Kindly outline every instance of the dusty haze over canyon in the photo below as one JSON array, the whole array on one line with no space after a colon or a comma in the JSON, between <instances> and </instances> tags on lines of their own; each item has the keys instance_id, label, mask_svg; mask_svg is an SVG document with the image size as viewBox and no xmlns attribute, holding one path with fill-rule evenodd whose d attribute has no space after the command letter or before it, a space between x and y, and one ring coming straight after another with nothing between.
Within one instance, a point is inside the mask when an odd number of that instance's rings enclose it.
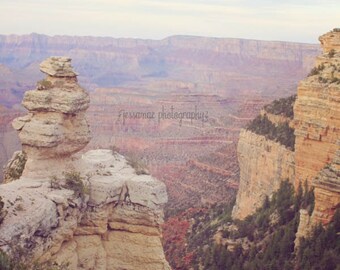
<instances>
[{"instance_id":1,"label":"dusty haze over canyon","mask_svg":"<svg viewBox=\"0 0 340 270\"><path fill-rule=\"evenodd\" d=\"M214 261L202 262L203 243L216 244L224 248L223 252L233 252L239 249L245 254L252 248L266 249L261 238L284 226L296 226L289 233L297 232L296 247L300 247L300 237L309 235L312 224L321 221L325 225L330 223L339 204L339 128L338 109L339 71L339 28L320 37L322 52L319 45L239 39L174 36L159 40L125 39L67 36L49 36L36 34L0 36L0 90L2 95L0 111L0 165L6 164L5 183L1 196L11 201L5 223L9 224L17 219L17 206L25 215L30 208L16 205L15 190L21 187L21 196L25 203L32 200L30 193L34 188L40 202L47 200L46 206L33 214L40 220L47 209L52 215L43 227L31 220L27 237L19 243L25 247L28 240L32 242L35 257L43 261L53 260L62 261L66 258L72 262L72 269L98 267L109 270L124 264L128 269L137 269L141 265L155 269L169 269L168 261L174 269L189 269L190 264L212 265ZM313 208L309 204L287 202L284 217L281 208L268 215L274 209L271 205L285 198L275 197L285 182L297 191L306 179L305 195L314 187ZM74 201L65 184L55 187L56 181L68 183L66 170L71 166L87 174L83 177L89 184L89 197L82 196ZM267 204L269 210L256 220L253 230L246 229L254 214ZM17 237L17 231L8 235L6 226L1 226L3 238ZM136 253L132 263L119 250ZM267 231L259 231L256 226L267 226ZM145 254L142 247L147 242L146 247L151 249ZM332 199L329 208L325 203L328 197ZM39 63L45 78L37 71ZM71 57L75 68L80 76L70 66ZM58 239L55 228L64 236ZM161 227L165 207L165 224ZM76 216L76 220L70 219L70 212ZM12 153L22 148L23 152L16 152L11 160ZM4 248L10 251L11 247L6 243ZM208 248L204 252L217 252ZM163 251L161 244L164 229ZM44 238L52 234L50 241ZM51 178L50 188L46 183ZM43 249L37 247L41 241Z\"/></svg>"}]
</instances>

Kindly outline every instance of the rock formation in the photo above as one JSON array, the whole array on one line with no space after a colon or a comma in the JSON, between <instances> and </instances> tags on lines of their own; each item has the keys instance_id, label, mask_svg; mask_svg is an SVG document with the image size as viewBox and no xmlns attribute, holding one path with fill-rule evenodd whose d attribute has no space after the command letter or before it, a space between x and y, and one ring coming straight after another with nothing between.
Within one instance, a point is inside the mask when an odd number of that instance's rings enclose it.
<instances>
[{"instance_id":1,"label":"rock formation","mask_svg":"<svg viewBox=\"0 0 340 270\"><path fill-rule=\"evenodd\" d=\"M327 224L331 221L333 216L336 209L340 207L340 139L338 142L338 149L334 158L332 162L328 164L324 168L313 181L312 184L314 188L315 199L315 203L314 210L312 216L312 221L316 223L320 222L323 224Z\"/></svg>"},{"instance_id":2,"label":"rock formation","mask_svg":"<svg viewBox=\"0 0 340 270\"><path fill-rule=\"evenodd\" d=\"M331 221L337 208L340 208L340 149L339 147L332 162L326 165L312 182L314 189L315 202L314 209L311 216L306 209L301 209L298 229L296 235L295 245L298 249L300 242L300 238L305 237L310 237L314 227L315 226L320 223L326 225ZM340 140L338 144L340 147Z\"/></svg>"},{"instance_id":3,"label":"rock formation","mask_svg":"<svg viewBox=\"0 0 340 270\"><path fill-rule=\"evenodd\" d=\"M71 270L148 269L153 270L170 269L163 252L160 225L163 221L163 205L168 201L165 185L149 175L137 175L135 170L124 157L109 150L91 150L81 156L72 155L84 147L90 139L88 127L84 115L89 103L88 95L76 82L76 74L73 72L68 58L52 57L41 63L41 70L47 74L47 78L38 84L37 90L26 92L23 103L29 111L29 115L15 119L13 126L18 130L23 149L28 158L23 174L20 179L0 186L0 196L5 204L2 213L5 217L0 225L0 248L9 254L16 255L17 250L23 250L27 261L52 262L59 264L68 263Z\"/></svg>"},{"instance_id":4,"label":"rock formation","mask_svg":"<svg viewBox=\"0 0 340 270\"><path fill-rule=\"evenodd\" d=\"M40 64L41 71L47 74L45 79L37 83L37 89L25 92L24 98L22 104L29 112L26 116L16 118L13 122L13 126L19 133L23 151L27 154L28 159L22 176L31 177L46 176L46 172L51 173L54 169L51 164L59 163L59 167L55 167L54 175L59 173L61 164L68 164L71 155L84 148L91 138L88 124L85 118L85 112L89 105L89 97L86 91L77 84L77 74L73 71L70 63L71 59L64 57L52 57L47 59Z\"/></svg>"},{"instance_id":5,"label":"rock formation","mask_svg":"<svg viewBox=\"0 0 340 270\"><path fill-rule=\"evenodd\" d=\"M240 184L235 205L233 209L232 215L234 219L243 219L247 216L255 212L258 207L262 206L265 196L270 197L280 186L281 181L288 179L288 180L293 182L295 170L294 167L294 152L288 149L284 146L276 142L266 139L263 135L258 135L250 131L242 130L240 135L237 152L240 169Z\"/></svg>"},{"instance_id":6,"label":"rock formation","mask_svg":"<svg viewBox=\"0 0 340 270\"><path fill-rule=\"evenodd\" d=\"M297 99L294 109L295 116L296 152L295 156L296 164L296 171L295 188L297 189L299 184L307 181L309 187L314 187L315 205L314 210L310 218L309 226L304 226L303 222L300 224L297 235L302 235L311 230L312 225L320 222L325 225L331 221L336 208L340 208L340 169L339 165L340 119L340 32L338 28L319 37L324 53L317 57L316 62L316 66L311 72L309 76L299 84Z\"/></svg>"},{"instance_id":7,"label":"rock formation","mask_svg":"<svg viewBox=\"0 0 340 270\"><path fill-rule=\"evenodd\" d=\"M300 82L298 88L297 98L294 104L294 120L289 119L281 115L272 115L263 110L261 114L266 116L275 126L283 122L288 122L290 127L294 127L295 141L295 153L281 146L281 151L276 150L278 146L274 147L271 142L253 133L245 131L241 131L238 147L238 155L240 167L240 186L233 214L233 218L243 218L255 211L262 201L265 195L269 196L279 187L279 182L285 178L292 180L296 190L307 181L309 187L314 186L315 208L311 218L304 209L301 213L301 220L297 236L306 236L311 231L312 225L321 222L325 224L330 222L336 208L340 206L339 186L340 188L338 157L340 133L340 29L335 29L319 38L323 49L323 54L317 57L316 66L310 73L307 78Z\"/></svg>"},{"instance_id":8,"label":"rock formation","mask_svg":"<svg viewBox=\"0 0 340 270\"><path fill-rule=\"evenodd\" d=\"M310 187L312 181L325 166L332 161L338 148L337 142L340 138L340 71L340 31L332 31L320 37L321 44L323 48L323 54L317 57L316 66L307 78L300 82L298 88L297 99L295 103L294 112L296 142L295 146L296 152L295 156L296 170L295 189L301 183L307 180Z\"/></svg>"}]
</instances>

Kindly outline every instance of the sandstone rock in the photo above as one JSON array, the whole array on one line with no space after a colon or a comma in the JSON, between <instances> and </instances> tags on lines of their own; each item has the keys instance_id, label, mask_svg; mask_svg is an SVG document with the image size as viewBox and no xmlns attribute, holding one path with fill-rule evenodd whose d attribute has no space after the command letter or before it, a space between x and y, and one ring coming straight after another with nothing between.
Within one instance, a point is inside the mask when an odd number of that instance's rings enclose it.
<instances>
[{"instance_id":1,"label":"sandstone rock","mask_svg":"<svg viewBox=\"0 0 340 270\"><path fill-rule=\"evenodd\" d=\"M300 244L300 241L302 237L306 238L310 237L313 227L314 224L313 224L310 216L309 215L307 210L303 209L300 210L299 224L298 229L296 234L296 238L294 242L295 248L296 249L298 249Z\"/></svg>"},{"instance_id":2,"label":"sandstone rock","mask_svg":"<svg viewBox=\"0 0 340 270\"><path fill-rule=\"evenodd\" d=\"M319 40L322 46L323 51L326 53L327 53L332 50L332 49L336 51L340 51L340 37L339 32L340 34L339 27L337 30L335 29L319 37Z\"/></svg>"},{"instance_id":3,"label":"sandstone rock","mask_svg":"<svg viewBox=\"0 0 340 270\"><path fill-rule=\"evenodd\" d=\"M243 219L247 216L255 212L258 207L262 206L265 196L271 196L279 187L281 182L287 179L292 182L294 181L295 172L294 165L294 152L293 152L276 142L268 140L263 136L256 134L246 130L241 130L238 146L238 157L240 169L240 184L235 205L233 209L232 216L235 219Z\"/></svg>"},{"instance_id":4,"label":"sandstone rock","mask_svg":"<svg viewBox=\"0 0 340 270\"><path fill-rule=\"evenodd\" d=\"M312 219L315 224L320 222L324 225L328 224L332 220L335 210L340 207L340 148L337 150L334 160L324 168L313 181L312 184L314 188L315 202L314 210L312 215ZM340 142L339 140L338 145L340 147Z\"/></svg>"},{"instance_id":5,"label":"sandstone rock","mask_svg":"<svg viewBox=\"0 0 340 270\"><path fill-rule=\"evenodd\" d=\"M296 234L295 247L298 248L301 237L308 237L314 226L320 223L326 226L332 219L335 211L340 205L340 103L340 75L338 71L340 68L340 31L332 31L319 38L324 53L317 58L315 73L299 83L297 99L294 109L295 121L295 130L296 140L295 147L296 171L295 188L297 189L300 183L307 181L309 187L313 186L315 200L313 213L310 217L305 209L300 210L300 220L298 230Z\"/></svg>"},{"instance_id":6,"label":"sandstone rock","mask_svg":"<svg viewBox=\"0 0 340 270\"><path fill-rule=\"evenodd\" d=\"M149 175L138 176L124 157L118 154L113 155L111 150L91 150L80 157L73 154L82 149L90 140L89 128L84 115L89 103L88 94L77 85L76 76L71 67L69 58L52 57L42 63L41 70L48 74L47 82L38 83L38 89L26 92L23 103L30 111L29 115L17 118L12 124L18 132L27 161L20 179L1 186L0 195L5 203L3 211L7 213L0 225L0 249L10 253L15 253L14 245L24 250L28 260L44 262L50 261L58 264L69 263L69 270L162 269L170 269L163 252L161 241L161 230L160 226L163 221L163 207L167 200L166 185ZM8 168L16 170L23 167L16 157L9 164ZM17 153L17 157L22 157L23 153Z\"/></svg>"},{"instance_id":7,"label":"sandstone rock","mask_svg":"<svg viewBox=\"0 0 340 270\"><path fill-rule=\"evenodd\" d=\"M113 155L111 150L90 150L84 154L81 160L75 160L74 167L82 171L82 175L91 174L89 189L90 197L88 202L85 198L85 205L78 202L72 191L64 188L54 189L47 183L42 183L38 180L24 178L4 185L0 190L0 195L5 203L5 207L8 212L0 229L0 248L10 252L10 243L16 241L17 245L30 249L33 257L42 261L70 262L71 269L159 269L170 269L163 252L161 241L161 232L160 225L163 221L163 206L167 200L165 185L150 176L137 176L122 155L117 154ZM106 171L111 171L112 175L101 175ZM127 197L120 195L128 191ZM105 191L104 196L99 194Z\"/></svg>"},{"instance_id":8,"label":"sandstone rock","mask_svg":"<svg viewBox=\"0 0 340 270\"><path fill-rule=\"evenodd\" d=\"M320 37L324 52L325 53L317 58L317 69L316 74L308 77L299 83L297 99L294 108L295 131L296 139L295 145L296 153L295 157L296 161L296 172L295 189L301 183L307 180L310 187L312 181L326 164L332 161L338 148L337 142L340 138L340 134L339 130L340 124L340 75L336 75L333 69L340 70L340 32L333 31ZM335 54L332 56L328 55L330 50L334 50Z\"/></svg>"},{"instance_id":9,"label":"sandstone rock","mask_svg":"<svg viewBox=\"0 0 340 270\"><path fill-rule=\"evenodd\" d=\"M91 136L85 116L85 112L89 105L89 97L86 91L79 86L77 82L76 75L73 71L70 63L71 59L64 57L51 57L41 63L41 71L49 75L43 80L38 83L37 89L26 92L22 103L29 111L28 115L16 118L13 122L13 127L18 131L23 150L27 154L28 160L23 175L31 177L38 176L46 179L46 172L53 173L45 169L54 165L59 165L59 169L55 171L58 174L66 168L60 168L63 159L65 162L73 154L84 148L90 140ZM64 163L64 167L69 163L68 161Z\"/></svg>"},{"instance_id":10,"label":"sandstone rock","mask_svg":"<svg viewBox=\"0 0 340 270\"><path fill-rule=\"evenodd\" d=\"M45 73L53 77L74 77L78 75L78 74L74 72L72 67L71 64L71 58L66 57L62 57L54 56L56 57L51 57L43 61L40 65L40 70Z\"/></svg>"}]
</instances>

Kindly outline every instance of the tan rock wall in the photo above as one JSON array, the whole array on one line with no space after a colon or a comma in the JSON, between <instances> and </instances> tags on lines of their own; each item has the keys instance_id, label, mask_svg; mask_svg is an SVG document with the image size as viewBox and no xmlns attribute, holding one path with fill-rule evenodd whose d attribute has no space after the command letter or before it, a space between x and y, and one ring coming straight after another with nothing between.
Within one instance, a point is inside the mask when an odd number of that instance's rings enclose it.
<instances>
[{"instance_id":1,"label":"tan rock wall","mask_svg":"<svg viewBox=\"0 0 340 270\"><path fill-rule=\"evenodd\" d=\"M307 237L313 226L319 223L326 225L332 220L335 210L340 207L340 31L332 31L323 35L319 38L323 50L323 54L317 57L316 62L317 74L312 74L304 80L300 82L298 89L297 98L294 108L295 122L295 133L296 137L295 146L296 177L295 182L295 189L297 189L300 183L307 181L309 186L314 188L315 204L313 212L310 217L306 211L300 215L300 224L296 235L297 237L296 244L298 247L299 237Z\"/></svg>"},{"instance_id":2,"label":"tan rock wall","mask_svg":"<svg viewBox=\"0 0 340 270\"><path fill-rule=\"evenodd\" d=\"M249 131L241 130L238 146L238 157L240 169L240 184L235 205L233 211L233 219L243 219L247 216L255 212L256 209L261 206L265 197L270 195L279 188L281 181L289 178L289 181L293 181L295 173L294 164L294 153L278 143L268 140L263 136L255 134Z\"/></svg>"},{"instance_id":3,"label":"tan rock wall","mask_svg":"<svg viewBox=\"0 0 340 270\"><path fill-rule=\"evenodd\" d=\"M338 148L336 143L340 136L340 96L339 85L333 84L323 84L315 82L311 77L300 83L298 89L298 96L294 107L295 131L296 138L295 145L296 178L295 183L296 189L301 181L302 184L306 179L311 187L311 180L316 177L320 170L328 163L332 160Z\"/></svg>"}]
</instances>

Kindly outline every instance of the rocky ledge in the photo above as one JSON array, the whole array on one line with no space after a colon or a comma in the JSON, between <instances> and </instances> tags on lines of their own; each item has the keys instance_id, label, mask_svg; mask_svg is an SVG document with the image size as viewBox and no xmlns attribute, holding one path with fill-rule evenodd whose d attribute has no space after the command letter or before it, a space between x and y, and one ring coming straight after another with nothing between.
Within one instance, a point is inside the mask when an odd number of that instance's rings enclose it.
<instances>
[{"instance_id":1,"label":"rocky ledge","mask_svg":"<svg viewBox=\"0 0 340 270\"><path fill-rule=\"evenodd\" d=\"M55 183L55 177L51 176L49 182L34 181L23 178L1 186L0 195L5 203L6 216L0 227L0 248L10 253L15 251L18 247L27 251L30 259L42 262L53 261L59 264L70 262L70 269L170 269L164 255L162 247L160 225L163 221L163 206L167 201L167 195L165 185L149 175L136 175L135 170L129 165L124 157L116 153L112 154L110 150L92 150L83 155L73 166L73 175L79 170L86 186L83 197L77 196L78 189L73 190L63 187L60 181Z\"/></svg>"}]
</instances>

